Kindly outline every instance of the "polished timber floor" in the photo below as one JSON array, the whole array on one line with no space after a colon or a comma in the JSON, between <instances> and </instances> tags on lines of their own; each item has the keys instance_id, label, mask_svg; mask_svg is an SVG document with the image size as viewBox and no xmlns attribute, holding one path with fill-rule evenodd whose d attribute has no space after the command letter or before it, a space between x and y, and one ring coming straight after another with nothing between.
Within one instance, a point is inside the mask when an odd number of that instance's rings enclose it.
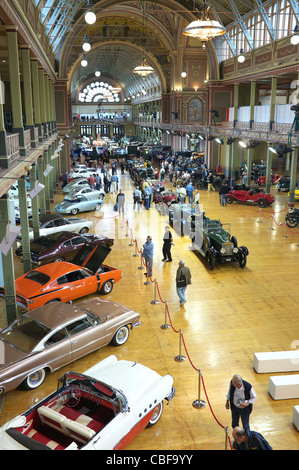
<instances>
[{"instance_id":1,"label":"polished timber floor","mask_svg":"<svg viewBox=\"0 0 299 470\"><path fill-rule=\"evenodd\" d=\"M142 432L129 446L128 450L225 450L226 426L231 437L231 413L225 409L226 394L231 377L237 373L252 384L258 396L251 417L251 429L261 432L275 450L299 449L299 434L292 423L293 408L299 400L274 401L268 393L269 374L257 374L253 368L254 352L290 350L292 342L299 340L298 319L299 229L289 230L283 224L287 208L287 194L280 194L273 188L276 200L272 207L261 211L255 206L236 204L220 206L218 192L200 191L200 199L207 216L231 224L231 233L236 236L239 245L246 245L249 250L247 266L242 270L236 262L217 266L212 272L205 261L190 249L189 239L174 233L173 263L162 262L162 240L167 217L162 215L153 207L148 211L133 212L132 203L133 183L128 173L120 175L120 186L126 197L126 222L113 211L116 195L107 196L101 212L80 214L94 222L94 233L115 236L115 244L107 259L107 264L123 269L123 277L107 298L124 304L141 313L142 325L132 332L127 343L119 349L109 346L61 369L48 376L44 384L33 393L19 390L9 392L1 403L0 425L42 399L55 389L58 377L68 370L83 372L97 362L114 353L120 359L135 360L155 370L161 375L172 374L177 395L165 410L157 425ZM147 235L152 235L154 244L154 259L153 278L157 281L161 302L154 305L155 292L153 284L145 285L144 270L139 269L142 257L134 255L144 242ZM175 287L176 268L182 258L192 272L192 285L187 288L187 303L180 307ZM204 408L194 408L191 403L199 398L207 403ZM1 300L1 327L5 326L4 313L6 304ZM16 276L22 274L22 265L16 260ZM62 199L62 194L58 189L54 203ZM169 317L165 319L165 299L168 305ZM199 393L199 369L203 374ZM171 329L160 328L166 323L171 324ZM177 361L175 356L184 356L185 360ZM137 241L130 247L131 238Z\"/></svg>"}]
</instances>

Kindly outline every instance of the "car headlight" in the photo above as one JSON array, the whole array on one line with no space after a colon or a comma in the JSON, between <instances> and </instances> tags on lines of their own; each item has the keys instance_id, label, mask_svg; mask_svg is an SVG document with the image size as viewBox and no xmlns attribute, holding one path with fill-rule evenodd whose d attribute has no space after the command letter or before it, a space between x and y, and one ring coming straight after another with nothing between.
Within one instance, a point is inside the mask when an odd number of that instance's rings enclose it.
<instances>
[{"instance_id":1,"label":"car headlight","mask_svg":"<svg viewBox=\"0 0 299 470\"><path fill-rule=\"evenodd\" d=\"M221 254L224 254L225 253L225 249L223 248L221 248L220 251Z\"/></svg>"},{"instance_id":2,"label":"car headlight","mask_svg":"<svg viewBox=\"0 0 299 470\"><path fill-rule=\"evenodd\" d=\"M238 251L239 251L237 247L234 247L233 250L234 253L238 253Z\"/></svg>"}]
</instances>

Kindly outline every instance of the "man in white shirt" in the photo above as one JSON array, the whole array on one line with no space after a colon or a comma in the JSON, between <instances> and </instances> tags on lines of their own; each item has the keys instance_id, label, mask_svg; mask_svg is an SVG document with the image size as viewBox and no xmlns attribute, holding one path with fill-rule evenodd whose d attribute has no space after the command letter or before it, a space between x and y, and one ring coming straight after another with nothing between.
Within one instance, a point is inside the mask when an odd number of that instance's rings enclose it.
<instances>
[{"instance_id":1,"label":"man in white shirt","mask_svg":"<svg viewBox=\"0 0 299 470\"><path fill-rule=\"evenodd\" d=\"M249 418L252 411L253 405L257 397L255 392L251 384L242 379L241 375L235 374L232 378L230 383L228 392L226 398L226 409L231 409L232 417L232 428L239 426L239 420L241 417L243 427L246 431L250 430L249 422Z\"/></svg>"}]
</instances>

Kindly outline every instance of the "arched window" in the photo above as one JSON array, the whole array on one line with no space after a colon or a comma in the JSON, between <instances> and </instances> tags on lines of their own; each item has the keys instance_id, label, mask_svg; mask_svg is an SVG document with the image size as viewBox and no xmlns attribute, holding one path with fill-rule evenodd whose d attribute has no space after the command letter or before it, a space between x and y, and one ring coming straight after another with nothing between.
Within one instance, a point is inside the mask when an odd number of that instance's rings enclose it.
<instances>
[{"instance_id":1,"label":"arched window","mask_svg":"<svg viewBox=\"0 0 299 470\"><path fill-rule=\"evenodd\" d=\"M79 93L79 101L87 103L95 103L100 101L103 102L119 102L120 100L119 96L119 92L109 84L101 81L101 82L96 81L91 83L86 86L82 87Z\"/></svg>"}]
</instances>

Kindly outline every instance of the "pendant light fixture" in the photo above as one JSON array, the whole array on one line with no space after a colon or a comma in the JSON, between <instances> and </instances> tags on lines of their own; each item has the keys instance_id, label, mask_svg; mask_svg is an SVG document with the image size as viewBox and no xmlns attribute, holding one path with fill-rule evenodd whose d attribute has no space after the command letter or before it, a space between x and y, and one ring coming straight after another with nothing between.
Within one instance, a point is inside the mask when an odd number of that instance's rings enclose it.
<instances>
[{"instance_id":1,"label":"pendant light fixture","mask_svg":"<svg viewBox=\"0 0 299 470\"><path fill-rule=\"evenodd\" d=\"M155 73L155 71L151 66L146 63L146 59L144 57L141 64L141 65L135 67L133 71L133 73L135 73L143 77L144 78L150 74Z\"/></svg>"},{"instance_id":2,"label":"pendant light fixture","mask_svg":"<svg viewBox=\"0 0 299 470\"><path fill-rule=\"evenodd\" d=\"M86 23L90 24L94 24L96 21L96 16L94 12L92 11L93 5L92 0L87 0L86 9L88 10L85 14L85 19Z\"/></svg>"},{"instance_id":3,"label":"pendant light fixture","mask_svg":"<svg viewBox=\"0 0 299 470\"><path fill-rule=\"evenodd\" d=\"M199 39L202 43L202 47L205 48L206 42L218 36L225 34L226 30L218 21L211 19L209 12L209 7L207 7L206 0L203 0L203 5L200 14L200 18L192 22L183 30L183 34L187 36L192 37Z\"/></svg>"},{"instance_id":4,"label":"pendant light fixture","mask_svg":"<svg viewBox=\"0 0 299 470\"><path fill-rule=\"evenodd\" d=\"M145 51L144 51L141 65L138 66L134 68L133 73L137 74L144 78L150 74L155 73L155 70L151 66L146 63L145 55ZM144 40L145 22L145 16L144 5L142 5L143 11L143 38Z\"/></svg>"}]
</instances>

